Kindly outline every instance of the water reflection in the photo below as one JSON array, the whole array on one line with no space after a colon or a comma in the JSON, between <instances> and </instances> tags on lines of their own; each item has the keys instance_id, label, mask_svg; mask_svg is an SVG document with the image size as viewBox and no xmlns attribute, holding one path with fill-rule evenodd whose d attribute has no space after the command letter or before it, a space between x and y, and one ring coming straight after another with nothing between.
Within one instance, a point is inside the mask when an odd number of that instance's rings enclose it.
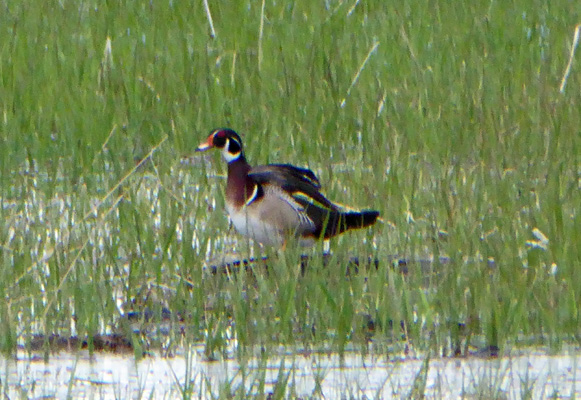
<instances>
[{"instance_id":1,"label":"water reflection","mask_svg":"<svg viewBox=\"0 0 581 400\"><path fill-rule=\"evenodd\" d=\"M40 398L167 398L182 397L184 389L191 397L204 398L234 392L248 396L260 393L262 389L267 395L284 386L286 397L308 397L339 398L344 395L355 398L377 398L408 397L417 386L418 379L422 380L425 395L436 398L456 398L460 396L485 398L533 398L581 396L581 369L578 362L580 356L574 352L552 355L538 349L514 352L509 356L492 359L468 358L432 359L427 370L422 370L423 359L395 358L383 356L363 356L354 353L345 355L343 362L337 354L280 355L263 360L252 357L244 366L233 360L213 362L204 361L202 346L191 349L188 353L171 358L150 357L137 362L132 355L117 355L98 353L91 360L87 353L64 353L51 357L49 362L19 354L17 360L0 359L1 380L0 386L7 398Z\"/></svg>"}]
</instances>

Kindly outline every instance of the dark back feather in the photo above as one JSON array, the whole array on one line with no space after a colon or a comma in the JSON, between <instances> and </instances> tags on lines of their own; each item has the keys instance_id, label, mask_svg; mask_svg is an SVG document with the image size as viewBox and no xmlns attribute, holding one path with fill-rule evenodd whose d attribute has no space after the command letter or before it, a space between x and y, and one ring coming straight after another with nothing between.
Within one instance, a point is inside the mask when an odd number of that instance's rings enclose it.
<instances>
[{"instance_id":1,"label":"dark back feather","mask_svg":"<svg viewBox=\"0 0 581 400\"><path fill-rule=\"evenodd\" d=\"M272 184L280 187L291 194L300 193L309 198L332 210L336 210L337 206L327 199L324 195L319 192L321 185L315 174L311 170L303 168L296 167L289 164L270 164L251 168L248 176L256 182L260 184Z\"/></svg>"},{"instance_id":2,"label":"dark back feather","mask_svg":"<svg viewBox=\"0 0 581 400\"><path fill-rule=\"evenodd\" d=\"M302 198L294 197L295 200L304 207L307 214L317 227L313 234L314 238L323 238L327 239L337 235L350 229L360 229L374 224L379 216L379 212L374 210L350 211L342 211L335 209L325 209L315 204L309 202Z\"/></svg>"}]
</instances>

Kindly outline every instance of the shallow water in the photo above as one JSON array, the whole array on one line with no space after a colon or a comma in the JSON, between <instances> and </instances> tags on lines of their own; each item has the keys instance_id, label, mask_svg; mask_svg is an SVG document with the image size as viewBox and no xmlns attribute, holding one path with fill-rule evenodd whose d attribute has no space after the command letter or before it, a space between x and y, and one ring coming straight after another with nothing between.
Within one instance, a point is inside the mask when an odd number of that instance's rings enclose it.
<instances>
[{"instance_id":1,"label":"shallow water","mask_svg":"<svg viewBox=\"0 0 581 400\"><path fill-rule=\"evenodd\" d=\"M362 356L358 354L346 354L342 363L337 354L288 355L272 357L265 363L253 358L244 366L233 360L210 362L204 361L202 347L191 349L188 354L169 358L150 357L137 362L132 355L95 354L91 359L86 352L54 354L48 363L19 353L17 360L0 359L0 390L8 398L83 398L109 399L118 398L182 398L181 391L187 388L194 398L217 397L226 382L230 382L231 392L243 386L246 394L257 393L260 382L264 382L266 394L274 390L281 368L289 378L286 384L286 395L337 398L344 394L357 398L393 398L408 397L423 364L421 359L389 359L384 356ZM540 350L524 350L496 359L467 358L433 359L429 364L424 393L430 398L457 398L463 395L467 398L521 398L530 394L532 399L553 397L564 398L581 396L581 380L580 353L571 351L557 355L550 355Z\"/></svg>"}]
</instances>

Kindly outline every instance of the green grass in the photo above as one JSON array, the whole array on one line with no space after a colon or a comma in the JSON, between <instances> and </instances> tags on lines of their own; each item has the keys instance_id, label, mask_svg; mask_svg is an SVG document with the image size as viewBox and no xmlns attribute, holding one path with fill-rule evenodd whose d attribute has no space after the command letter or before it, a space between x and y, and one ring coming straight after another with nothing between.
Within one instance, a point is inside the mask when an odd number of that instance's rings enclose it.
<instances>
[{"instance_id":1,"label":"green grass","mask_svg":"<svg viewBox=\"0 0 581 400\"><path fill-rule=\"evenodd\" d=\"M559 344L579 338L581 300L579 194L581 135L578 53L564 93L558 92L579 14L565 1L531 4L525 1L419 5L412 2L266 2L262 24L260 2L210 3L217 36L212 40L202 2L49 2L41 6L17 1L3 2L0 17L0 296L0 349L9 354L36 333L86 336L114 329L120 317L119 303L145 299L159 312L161 298L173 312L186 315L189 321L183 337L174 332L172 346L204 340L209 359L226 354L231 337L237 337L236 355L243 359L259 344L267 353L281 344L342 352L349 347L368 351L368 318L375 322L372 350L389 352L404 345L400 321L405 322L407 341L418 349L442 348L466 335L477 345L513 345L525 342ZM317 256L303 277L298 269L300 248L272 255L269 274L257 269L253 277L206 276L204 262L230 249L223 197L224 166L217 154L208 164L200 156L193 166L180 165L180 156L191 154L213 127L230 126L242 134L250 163L287 162L314 169L330 199L356 207L379 209L384 221L371 230L347 234L330 242L334 260L325 268ZM413 259L446 255L453 259L429 275L414 263L405 277L387 263L345 278L347 257L370 254L386 261L391 254ZM536 228L550 240L543 248L529 246ZM135 163L154 150L151 164L134 171ZM245 255L246 243L239 239L237 248ZM467 324L462 334L457 323Z\"/></svg>"}]
</instances>

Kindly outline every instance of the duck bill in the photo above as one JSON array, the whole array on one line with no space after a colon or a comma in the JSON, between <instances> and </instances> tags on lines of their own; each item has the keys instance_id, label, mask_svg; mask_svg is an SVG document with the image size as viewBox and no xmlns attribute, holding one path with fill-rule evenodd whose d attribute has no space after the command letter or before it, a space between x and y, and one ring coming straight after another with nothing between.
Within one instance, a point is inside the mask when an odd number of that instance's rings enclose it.
<instances>
[{"instance_id":1,"label":"duck bill","mask_svg":"<svg viewBox=\"0 0 581 400\"><path fill-rule=\"evenodd\" d=\"M202 143L196 148L196 152L200 152L208 150L212 148L213 147L212 140L213 142L213 138L211 135L206 141Z\"/></svg>"}]
</instances>

